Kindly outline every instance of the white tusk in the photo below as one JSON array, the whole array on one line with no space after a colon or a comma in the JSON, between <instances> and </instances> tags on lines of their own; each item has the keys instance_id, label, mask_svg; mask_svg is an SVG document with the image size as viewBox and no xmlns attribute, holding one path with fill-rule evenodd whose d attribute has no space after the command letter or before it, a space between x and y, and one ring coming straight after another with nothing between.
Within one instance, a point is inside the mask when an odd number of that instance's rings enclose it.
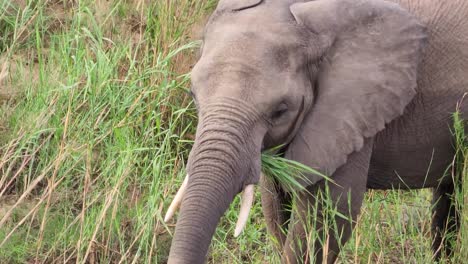
<instances>
[{"instance_id":1,"label":"white tusk","mask_svg":"<svg viewBox=\"0 0 468 264\"><path fill-rule=\"evenodd\" d=\"M234 233L234 237L238 237L244 228L247 222L249 213L253 203L254 197L254 186L255 185L251 184L244 188L241 199L241 206L238 220L236 224L235 232Z\"/></svg>"},{"instance_id":2,"label":"white tusk","mask_svg":"<svg viewBox=\"0 0 468 264\"><path fill-rule=\"evenodd\" d=\"M164 222L168 222L173 216L179 207L181 203L188 184L189 175L187 173L187 175L182 184L180 188L174 198L165 216L164 221Z\"/></svg>"}]
</instances>

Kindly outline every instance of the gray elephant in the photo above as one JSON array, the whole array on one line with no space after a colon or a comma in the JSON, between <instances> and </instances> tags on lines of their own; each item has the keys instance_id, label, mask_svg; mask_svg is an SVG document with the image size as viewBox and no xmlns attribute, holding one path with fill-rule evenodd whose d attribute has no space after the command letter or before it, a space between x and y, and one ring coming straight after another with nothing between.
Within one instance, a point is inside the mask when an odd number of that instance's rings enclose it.
<instances>
[{"instance_id":1,"label":"gray elephant","mask_svg":"<svg viewBox=\"0 0 468 264\"><path fill-rule=\"evenodd\" d=\"M452 115L468 87L468 2L461 0L448 1L430 0L327 0L305 1L283 0L221 0L205 28L201 57L192 72L192 94L198 110L199 121L195 140L187 165L188 175L170 207L166 220L170 218L181 203L181 208L170 252L169 263L203 263L218 222L237 194L243 192L244 197L236 234L240 232L253 196L252 185L259 182L261 168L260 159L262 150L282 144L284 157L303 163L330 176L336 184L329 185L329 195L341 213L356 221L366 189L417 188L434 187L435 214L433 221L435 255L440 255L441 237L447 226L456 230L456 213L451 204L450 195L454 189L452 177L443 177L454 155L451 131ZM309 220L300 212L307 212L315 203L313 194L325 188L324 179L311 173L300 182L308 190L299 194L298 212L288 215L283 208L291 202L283 188L271 182L264 183L263 206L269 230L280 242L283 263L301 262L305 257L322 263L321 245L311 252L295 241L306 235L303 224ZM352 232L353 222L336 219L341 237L331 236L325 261L331 263L336 259L340 246L346 242ZM301 220L290 222L286 235L279 231L291 216ZM468 119L468 102L460 105L461 118ZM327 232L319 226L316 232Z\"/></svg>"}]
</instances>

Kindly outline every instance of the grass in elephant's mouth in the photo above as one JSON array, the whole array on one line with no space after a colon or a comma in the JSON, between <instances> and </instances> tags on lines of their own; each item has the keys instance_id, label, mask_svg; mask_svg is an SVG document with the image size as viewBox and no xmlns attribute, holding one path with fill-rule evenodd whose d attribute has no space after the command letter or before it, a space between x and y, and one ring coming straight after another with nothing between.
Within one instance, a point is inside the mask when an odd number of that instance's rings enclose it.
<instances>
[{"instance_id":1,"label":"grass in elephant's mouth","mask_svg":"<svg viewBox=\"0 0 468 264\"><path fill-rule=\"evenodd\" d=\"M276 147L272 149L265 151L262 155L261 159L262 163L262 171L264 175L273 179L283 186L289 191L304 191L304 185L300 182L307 182L307 177L306 179L305 174L314 174L330 182L330 183L334 183L332 179L318 171L314 169L295 161L283 158L281 154L275 153L281 147Z\"/></svg>"},{"instance_id":2,"label":"grass in elephant's mouth","mask_svg":"<svg viewBox=\"0 0 468 264\"><path fill-rule=\"evenodd\" d=\"M184 164L195 133L196 114L186 93L190 80L185 74L192 62L195 44L187 45L192 23L211 11L216 1L177 0L173 1L20 1L0 0L0 63L9 62L9 74L0 84L0 208L0 263L62 262L117 263L165 263L175 223L165 225L162 220L166 209L184 177ZM425 190L405 192L399 191L369 191L353 237L340 256L340 263L428 263L431 255L429 233L430 193ZM211 249L210 263L279 263L278 258L266 233L258 195L246 229L237 240L232 235L238 214L239 200L238 196L216 230ZM291 172L311 172L308 168L266 153L262 158L265 172L293 188L298 186ZM452 263L461 263L467 259L468 221L464 220L461 234L455 240L459 249ZM458 194L459 206L466 204L468 193L467 155L457 160L464 178Z\"/></svg>"}]
</instances>

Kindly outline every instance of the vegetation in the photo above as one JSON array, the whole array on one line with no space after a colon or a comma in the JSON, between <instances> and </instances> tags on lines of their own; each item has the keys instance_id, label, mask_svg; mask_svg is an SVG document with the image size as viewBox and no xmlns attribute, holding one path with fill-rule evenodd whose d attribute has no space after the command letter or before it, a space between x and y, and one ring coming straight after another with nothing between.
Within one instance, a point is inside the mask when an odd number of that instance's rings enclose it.
<instances>
[{"instance_id":1,"label":"vegetation","mask_svg":"<svg viewBox=\"0 0 468 264\"><path fill-rule=\"evenodd\" d=\"M196 121L194 107L188 94L189 72L197 53L197 30L215 5L215 0L196 1L192 0L151 1L135 0L106 1L78 0L0 0L0 263L61 262L98 263L165 263L176 222L165 224L162 219L171 199L183 180L185 162L193 140ZM427 263L431 260L430 239L430 192L424 191L369 191L353 237L340 256L340 263ZM239 205L238 197L223 218L212 243L209 263L278 263L279 259L268 237L257 197L247 228L238 239L232 238ZM454 163L464 183L455 196L461 208L468 201L468 149L459 118L454 118L458 124L456 134L459 152ZM458 249L452 261L457 264L468 257L468 211L464 210L461 234L452 238ZM272 156L265 156L264 160L272 172L284 173L291 164Z\"/></svg>"}]
</instances>

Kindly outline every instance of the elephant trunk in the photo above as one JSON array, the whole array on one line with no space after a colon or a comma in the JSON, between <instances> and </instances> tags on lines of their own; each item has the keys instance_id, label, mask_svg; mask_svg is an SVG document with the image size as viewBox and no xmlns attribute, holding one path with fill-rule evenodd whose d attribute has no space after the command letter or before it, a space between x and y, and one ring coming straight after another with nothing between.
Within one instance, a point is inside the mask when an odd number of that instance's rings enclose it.
<instances>
[{"instance_id":1,"label":"elephant trunk","mask_svg":"<svg viewBox=\"0 0 468 264\"><path fill-rule=\"evenodd\" d=\"M187 190L184 196L172 244L168 264L195 263L203 263L204 261L213 235L220 218L228 208L234 197L235 193L233 186L229 183L229 178L214 171L209 172L208 170L197 173L192 173L189 180Z\"/></svg>"},{"instance_id":2,"label":"elephant trunk","mask_svg":"<svg viewBox=\"0 0 468 264\"><path fill-rule=\"evenodd\" d=\"M227 112L220 109L211 110L201 118L197 132L196 140L191 152L187 169L189 177L186 189L182 199L182 204L170 252L168 264L201 263L205 261L209 246L217 225L221 217L228 208L235 195L240 192L245 185L254 182L256 177L248 177L254 174L253 153L256 148L249 140L253 137L245 135L253 123L248 121L247 117L235 116L231 110ZM260 156L260 148L258 148L258 156Z\"/></svg>"}]
</instances>

